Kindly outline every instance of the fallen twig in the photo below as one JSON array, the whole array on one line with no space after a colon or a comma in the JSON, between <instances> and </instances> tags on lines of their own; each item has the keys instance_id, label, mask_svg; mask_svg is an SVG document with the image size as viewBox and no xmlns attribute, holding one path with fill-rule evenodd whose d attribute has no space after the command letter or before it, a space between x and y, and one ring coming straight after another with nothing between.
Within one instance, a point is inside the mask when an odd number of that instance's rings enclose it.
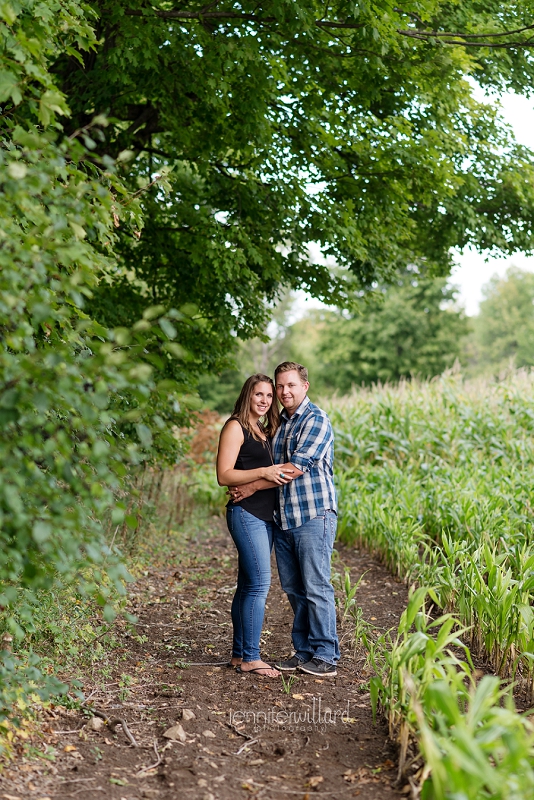
<instances>
[{"instance_id":1,"label":"fallen twig","mask_svg":"<svg viewBox=\"0 0 534 800\"><path fill-rule=\"evenodd\" d=\"M53 730L53 733L56 735L71 734L78 733L82 730L84 726L81 726L81 727L77 729L67 730Z\"/></svg>"},{"instance_id":2,"label":"fallen twig","mask_svg":"<svg viewBox=\"0 0 534 800\"><path fill-rule=\"evenodd\" d=\"M235 754L236 755L240 755L245 749L253 744L257 743L260 740L256 739L252 739L244 743Z\"/></svg>"},{"instance_id":3,"label":"fallen twig","mask_svg":"<svg viewBox=\"0 0 534 800\"><path fill-rule=\"evenodd\" d=\"M303 794L303 790L290 790L282 787L278 788L273 785L275 784L269 784L269 786L263 786L254 797L260 798L264 791L269 791L270 794L275 793L282 793L288 795L299 795L301 798ZM349 787L331 791L313 791L313 797L317 797L339 795L354 791L355 786L354 784Z\"/></svg>"},{"instance_id":4,"label":"fallen twig","mask_svg":"<svg viewBox=\"0 0 534 800\"><path fill-rule=\"evenodd\" d=\"M91 710L94 715L99 717L103 719L110 729L114 729L117 725L121 725L125 734L133 747L139 747L136 741L128 727L124 719L120 718L116 718L110 719L106 713L97 709L93 708Z\"/></svg>"},{"instance_id":5,"label":"fallen twig","mask_svg":"<svg viewBox=\"0 0 534 800\"><path fill-rule=\"evenodd\" d=\"M157 760L155 763L143 768L136 773L136 778L144 773L156 768L161 764L162 758L158 751L157 746L157 741L155 738L154 741L153 746Z\"/></svg>"}]
</instances>

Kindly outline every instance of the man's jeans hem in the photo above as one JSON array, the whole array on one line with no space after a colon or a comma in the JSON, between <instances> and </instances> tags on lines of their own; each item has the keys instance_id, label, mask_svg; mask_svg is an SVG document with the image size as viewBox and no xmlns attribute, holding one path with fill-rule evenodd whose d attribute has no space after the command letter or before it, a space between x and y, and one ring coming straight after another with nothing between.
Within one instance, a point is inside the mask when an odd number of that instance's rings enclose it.
<instances>
[{"instance_id":1,"label":"man's jeans hem","mask_svg":"<svg viewBox=\"0 0 534 800\"><path fill-rule=\"evenodd\" d=\"M301 653L295 652L295 656L299 661L301 663L306 663L311 660L312 657L313 659L313 654L305 656Z\"/></svg>"}]
</instances>

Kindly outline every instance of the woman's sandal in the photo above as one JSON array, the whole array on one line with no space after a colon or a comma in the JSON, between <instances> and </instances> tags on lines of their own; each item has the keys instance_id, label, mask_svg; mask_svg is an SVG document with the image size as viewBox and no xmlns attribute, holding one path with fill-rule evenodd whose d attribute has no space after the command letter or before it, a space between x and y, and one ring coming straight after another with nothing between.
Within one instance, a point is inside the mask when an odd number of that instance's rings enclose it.
<instances>
[{"instance_id":1,"label":"woman's sandal","mask_svg":"<svg viewBox=\"0 0 534 800\"><path fill-rule=\"evenodd\" d=\"M264 677L276 677L278 676L273 676L263 674L263 673L266 670L270 669L276 672L276 668L269 665L250 669L246 670L243 670L240 665L237 665L235 669L236 673L241 675L245 675L251 673L257 673L261 675L262 673Z\"/></svg>"}]
</instances>

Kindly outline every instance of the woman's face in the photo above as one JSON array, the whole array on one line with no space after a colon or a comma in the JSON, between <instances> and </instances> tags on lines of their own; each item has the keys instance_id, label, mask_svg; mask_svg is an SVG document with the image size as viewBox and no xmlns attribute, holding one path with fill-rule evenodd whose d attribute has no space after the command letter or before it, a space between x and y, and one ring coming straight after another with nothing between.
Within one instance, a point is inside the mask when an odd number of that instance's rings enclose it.
<instances>
[{"instance_id":1,"label":"woman's face","mask_svg":"<svg viewBox=\"0 0 534 800\"><path fill-rule=\"evenodd\" d=\"M250 403L250 412L255 416L260 417L267 413L273 402L273 388L271 384L266 382L259 382L254 387Z\"/></svg>"}]
</instances>

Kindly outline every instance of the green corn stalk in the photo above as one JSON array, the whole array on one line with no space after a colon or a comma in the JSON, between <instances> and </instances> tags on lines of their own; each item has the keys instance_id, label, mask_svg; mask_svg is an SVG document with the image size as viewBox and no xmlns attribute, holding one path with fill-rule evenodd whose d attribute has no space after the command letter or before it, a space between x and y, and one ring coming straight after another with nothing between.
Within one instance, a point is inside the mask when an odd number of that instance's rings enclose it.
<instances>
[{"instance_id":1,"label":"green corn stalk","mask_svg":"<svg viewBox=\"0 0 534 800\"><path fill-rule=\"evenodd\" d=\"M339 399L331 410L339 445L338 483L341 501L340 535L345 541L359 544L380 557L393 572L403 579L433 586L439 608L457 615L462 625L470 629L470 646L487 655L495 671L532 687L532 620L527 609L533 605L534 525L534 376L519 372L498 383L465 384L458 375L447 375L431 383L412 382L396 387L378 388Z\"/></svg>"}]
</instances>

